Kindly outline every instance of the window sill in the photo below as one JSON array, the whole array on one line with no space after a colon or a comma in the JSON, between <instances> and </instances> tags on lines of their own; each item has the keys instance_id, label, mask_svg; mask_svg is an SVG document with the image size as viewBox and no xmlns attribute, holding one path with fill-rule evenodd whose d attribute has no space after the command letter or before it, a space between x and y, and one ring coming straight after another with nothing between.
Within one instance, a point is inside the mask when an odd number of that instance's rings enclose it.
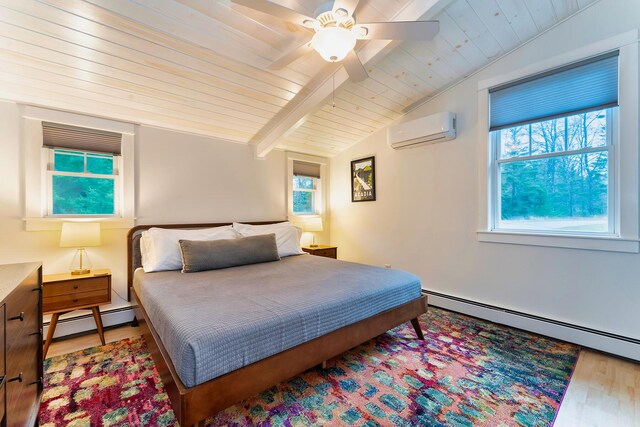
<instances>
[{"instance_id":1,"label":"window sill","mask_svg":"<svg viewBox=\"0 0 640 427\"><path fill-rule=\"evenodd\" d=\"M25 231L48 231L61 230L62 224L64 222L82 221L83 222L96 222L100 223L102 229L125 229L132 228L135 224L135 220L132 218L101 218L96 218L24 218L25 226Z\"/></svg>"},{"instance_id":2,"label":"window sill","mask_svg":"<svg viewBox=\"0 0 640 427\"><path fill-rule=\"evenodd\" d=\"M477 231L477 240L481 242L509 244L549 247L587 250L632 253L640 253L640 242L636 239L627 239L616 237L604 237L572 235L546 234L519 232L495 231Z\"/></svg>"}]
</instances>

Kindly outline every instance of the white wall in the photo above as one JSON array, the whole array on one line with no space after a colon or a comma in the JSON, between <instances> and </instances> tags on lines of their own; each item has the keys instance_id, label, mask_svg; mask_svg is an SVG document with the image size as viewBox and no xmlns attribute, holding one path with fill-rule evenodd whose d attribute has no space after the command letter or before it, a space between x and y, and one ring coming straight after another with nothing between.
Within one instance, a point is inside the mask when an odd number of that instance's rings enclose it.
<instances>
[{"instance_id":1,"label":"white wall","mask_svg":"<svg viewBox=\"0 0 640 427\"><path fill-rule=\"evenodd\" d=\"M286 169L284 152L275 151L265 160L255 160L251 147L202 137L146 127L137 127L135 149L136 201L136 224L245 221L258 220L277 220L286 218ZM20 113L17 104L0 101L0 264L30 261L42 261L44 274L67 271L74 254L73 250L58 247L60 231L24 231L24 172L23 149L20 145ZM117 295L126 296L126 236L128 229L102 229L102 246L87 249L94 268L111 268L113 275L113 304L105 309L130 305Z\"/></svg>"},{"instance_id":2,"label":"white wall","mask_svg":"<svg viewBox=\"0 0 640 427\"><path fill-rule=\"evenodd\" d=\"M478 169L482 152L477 130L477 89L479 81L526 67L530 63L543 60L640 27L640 3L636 0L603 0L437 97L410 114L407 119L443 111L457 112L459 136L456 140L408 150L394 151L387 147L385 131L378 132L335 158L331 161L331 242L339 246L340 258L378 265L389 263L395 268L405 269L420 276L426 289L630 337L640 339L640 255L606 252L477 242L476 234L478 227ZM349 162L353 159L376 154L377 202L351 203Z\"/></svg>"},{"instance_id":3,"label":"white wall","mask_svg":"<svg viewBox=\"0 0 640 427\"><path fill-rule=\"evenodd\" d=\"M136 224L167 223L253 221L286 219L286 168L284 151L275 151L264 160L255 160L252 148L245 146L198 136L184 134L146 127L139 127L136 149Z\"/></svg>"}]
</instances>

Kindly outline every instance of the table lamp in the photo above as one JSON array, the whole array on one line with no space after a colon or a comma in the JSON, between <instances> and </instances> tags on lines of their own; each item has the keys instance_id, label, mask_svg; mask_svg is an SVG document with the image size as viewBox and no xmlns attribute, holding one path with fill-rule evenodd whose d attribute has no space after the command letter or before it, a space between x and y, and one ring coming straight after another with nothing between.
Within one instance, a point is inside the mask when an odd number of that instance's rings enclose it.
<instances>
[{"instance_id":1,"label":"table lamp","mask_svg":"<svg viewBox=\"0 0 640 427\"><path fill-rule=\"evenodd\" d=\"M313 238L312 243L309 247L318 247L315 241L315 232L319 231L323 231L323 223L321 217L311 217L303 219L303 231L307 232L311 232Z\"/></svg>"},{"instance_id":2,"label":"table lamp","mask_svg":"<svg viewBox=\"0 0 640 427\"><path fill-rule=\"evenodd\" d=\"M89 274L91 265L86 252L85 247L95 246L99 246L101 242L100 235L100 223L66 222L62 224L62 230L60 238L60 247L73 247L78 248L71 265L71 275L78 275Z\"/></svg>"}]
</instances>

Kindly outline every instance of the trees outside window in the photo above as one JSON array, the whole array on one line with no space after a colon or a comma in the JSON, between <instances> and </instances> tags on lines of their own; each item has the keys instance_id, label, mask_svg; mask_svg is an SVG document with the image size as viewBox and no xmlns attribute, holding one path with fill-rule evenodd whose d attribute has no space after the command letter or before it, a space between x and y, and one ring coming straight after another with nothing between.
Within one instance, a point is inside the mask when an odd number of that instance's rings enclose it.
<instances>
[{"instance_id":1,"label":"trees outside window","mask_svg":"<svg viewBox=\"0 0 640 427\"><path fill-rule=\"evenodd\" d=\"M293 175L293 214L316 214L315 198L316 190L316 178L297 175Z\"/></svg>"},{"instance_id":2,"label":"trees outside window","mask_svg":"<svg viewBox=\"0 0 640 427\"><path fill-rule=\"evenodd\" d=\"M90 215L115 215L117 211L117 172L116 161L117 157L111 154L55 149L51 149L52 164L49 176L49 213L53 215L77 216Z\"/></svg>"},{"instance_id":3,"label":"trees outside window","mask_svg":"<svg viewBox=\"0 0 640 427\"><path fill-rule=\"evenodd\" d=\"M594 111L513 127L492 132L495 157L493 168L495 187L494 195L495 223L494 228L502 229L568 231L591 233L611 233L610 209L612 145L611 130L613 109Z\"/></svg>"}]
</instances>

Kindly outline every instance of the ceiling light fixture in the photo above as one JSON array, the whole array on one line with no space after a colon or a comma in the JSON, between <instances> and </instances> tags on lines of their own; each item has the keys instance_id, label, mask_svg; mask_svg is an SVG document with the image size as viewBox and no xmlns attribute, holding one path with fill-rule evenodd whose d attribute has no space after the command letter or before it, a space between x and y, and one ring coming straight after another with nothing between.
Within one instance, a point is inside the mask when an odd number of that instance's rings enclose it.
<instances>
[{"instance_id":1,"label":"ceiling light fixture","mask_svg":"<svg viewBox=\"0 0 640 427\"><path fill-rule=\"evenodd\" d=\"M319 23L314 19L306 19L303 21L303 25L308 28L317 30L318 29L320 28Z\"/></svg>"},{"instance_id":2,"label":"ceiling light fixture","mask_svg":"<svg viewBox=\"0 0 640 427\"><path fill-rule=\"evenodd\" d=\"M330 0L318 5L312 17L281 5L284 0L229 0L233 3L303 26L315 31L314 38L276 58L267 68L271 70L279 70L312 51L317 51L323 59L329 62L341 61L352 82L361 82L369 76L357 53L354 50L357 40L432 40L439 31L439 23L435 21L396 21L390 22L356 23L355 13L361 0ZM298 1L294 3L317 3Z\"/></svg>"},{"instance_id":3,"label":"ceiling light fixture","mask_svg":"<svg viewBox=\"0 0 640 427\"><path fill-rule=\"evenodd\" d=\"M349 29L342 27L324 27L319 29L313 37L311 43L312 47L327 61L332 62L338 62L345 58L348 53L355 47L356 41L356 34Z\"/></svg>"}]
</instances>

